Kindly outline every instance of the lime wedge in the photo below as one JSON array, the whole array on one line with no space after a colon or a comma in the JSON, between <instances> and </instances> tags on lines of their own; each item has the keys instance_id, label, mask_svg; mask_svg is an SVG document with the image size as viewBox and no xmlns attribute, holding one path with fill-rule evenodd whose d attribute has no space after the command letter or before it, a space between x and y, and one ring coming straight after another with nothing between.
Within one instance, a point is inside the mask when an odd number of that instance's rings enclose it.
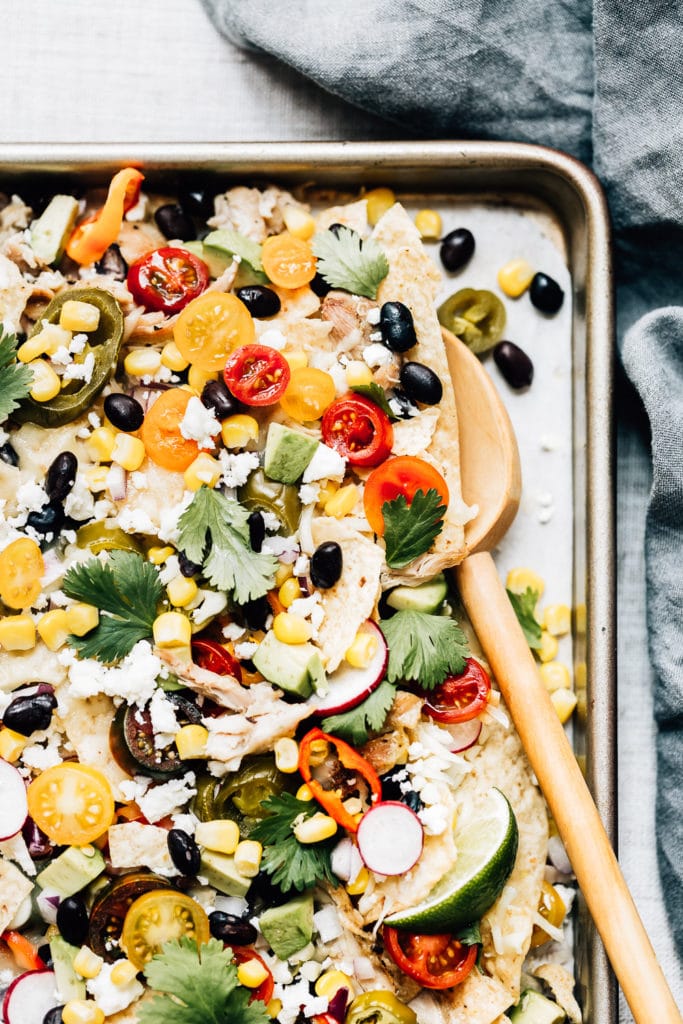
<instances>
[{"instance_id":1,"label":"lime wedge","mask_svg":"<svg viewBox=\"0 0 683 1024\"><path fill-rule=\"evenodd\" d=\"M479 815L455 835L458 863L440 879L422 902L411 908L392 914L385 919L385 923L393 927L404 928L424 933L450 932L478 920L493 904L500 894L514 866L518 843L518 829L514 813L507 799L499 789L491 788Z\"/></svg>"}]
</instances>

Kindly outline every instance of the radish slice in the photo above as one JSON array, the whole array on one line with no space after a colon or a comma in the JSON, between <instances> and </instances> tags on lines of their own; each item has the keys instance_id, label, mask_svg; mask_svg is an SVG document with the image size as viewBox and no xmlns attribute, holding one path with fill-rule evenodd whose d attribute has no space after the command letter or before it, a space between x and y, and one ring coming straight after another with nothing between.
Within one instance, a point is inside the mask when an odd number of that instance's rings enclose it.
<instances>
[{"instance_id":1,"label":"radish slice","mask_svg":"<svg viewBox=\"0 0 683 1024\"><path fill-rule=\"evenodd\" d=\"M482 724L480 718L475 718L465 722L449 724L442 724L441 727L448 731L452 738L451 752L456 753L464 751L473 746L477 741L481 732Z\"/></svg>"},{"instance_id":2,"label":"radish slice","mask_svg":"<svg viewBox=\"0 0 683 1024\"><path fill-rule=\"evenodd\" d=\"M4 841L16 835L22 828L28 816L28 811L25 782L18 771L8 761L0 760L0 806L2 810L0 817L0 841Z\"/></svg>"},{"instance_id":3,"label":"radish slice","mask_svg":"<svg viewBox=\"0 0 683 1024\"><path fill-rule=\"evenodd\" d=\"M388 648L382 632L374 622L367 620L358 631L370 633L377 641L377 646L369 664L363 668L355 668L345 661L328 679L328 693L316 702L315 711L319 716L336 714L356 707L379 686L385 675L388 659Z\"/></svg>"},{"instance_id":4,"label":"radish slice","mask_svg":"<svg viewBox=\"0 0 683 1024\"><path fill-rule=\"evenodd\" d=\"M387 876L400 875L410 870L418 860L422 852L424 839L423 827L417 815L404 804L397 801L383 801L371 808L362 818L359 824L357 835L358 847L365 864L372 872Z\"/></svg>"},{"instance_id":5,"label":"radish slice","mask_svg":"<svg viewBox=\"0 0 683 1024\"><path fill-rule=\"evenodd\" d=\"M3 1024L42 1024L46 1013L60 1003L57 993L55 975L53 971L46 969L27 972L21 975L12 982L7 991L3 1003Z\"/></svg>"}]
</instances>

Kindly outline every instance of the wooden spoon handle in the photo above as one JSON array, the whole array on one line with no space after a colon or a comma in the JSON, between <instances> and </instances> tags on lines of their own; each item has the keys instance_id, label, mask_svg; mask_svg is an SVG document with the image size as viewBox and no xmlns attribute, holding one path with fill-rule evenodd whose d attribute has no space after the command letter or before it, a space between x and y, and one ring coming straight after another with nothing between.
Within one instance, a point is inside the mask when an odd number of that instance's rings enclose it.
<instances>
[{"instance_id":1,"label":"wooden spoon handle","mask_svg":"<svg viewBox=\"0 0 683 1024\"><path fill-rule=\"evenodd\" d=\"M621 872L596 807L545 687L489 553L483 552L469 556L456 570L461 597L515 724L525 750L549 806L587 904L637 1024L680 1024L681 1018Z\"/></svg>"}]
</instances>

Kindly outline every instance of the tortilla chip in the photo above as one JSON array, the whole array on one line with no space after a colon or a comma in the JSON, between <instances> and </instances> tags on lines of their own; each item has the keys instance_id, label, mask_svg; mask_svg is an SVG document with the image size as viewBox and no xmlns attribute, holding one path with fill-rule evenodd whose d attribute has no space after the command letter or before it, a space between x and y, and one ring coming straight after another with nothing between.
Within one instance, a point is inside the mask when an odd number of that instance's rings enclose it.
<instances>
[{"instance_id":1,"label":"tortilla chip","mask_svg":"<svg viewBox=\"0 0 683 1024\"><path fill-rule=\"evenodd\" d=\"M327 208L318 215L317 222L317 231L325 231L333 224L337 223L349 227L364 236L367 232L367 200L361 199L351 203Z\"/></svg>"},{"instance_id":2,"label":"tortilla chip","mask_svg":"<svg viewBox=\"0 0 683 1024\"><path fill-rule=\"evenodd\" d=\"M475 968L465 980L454 989L436 995L424 990L409 1004L416 1013L420 1024L491 1024L497 1020L512 1003L505 988L494 978L481 974Z\"/></svg>"},{"instance_id":3,"label":"tortilla chip","mask_svg":"<svg viewBox=\"0 0 683 1024\"><path fill-rule=\"evenodd\" d=\"M61 724L81 763L97 766L111 784L115 800L125 800L119 789L119 784L123 781L129 780L130 776L120 768L111 753L109 740L110 728L115 712L113 701L108 697L101 695L85 699L68 697L68 693L57 694L61 701L62 696L66 698L66 708L64 714L60 715Z\"/></svg>"},{"instance_id":4,"label":"tortilla chip","mask_svg":"<svg viewBox=\"0 0 683 1024\"><path fill-rule=\"evenodd\" d=\"M17 868L4 857L0 857L0 932L6 931L14 916L24 900L33 889L33 883Z\"/></svg>"}]
</instances>

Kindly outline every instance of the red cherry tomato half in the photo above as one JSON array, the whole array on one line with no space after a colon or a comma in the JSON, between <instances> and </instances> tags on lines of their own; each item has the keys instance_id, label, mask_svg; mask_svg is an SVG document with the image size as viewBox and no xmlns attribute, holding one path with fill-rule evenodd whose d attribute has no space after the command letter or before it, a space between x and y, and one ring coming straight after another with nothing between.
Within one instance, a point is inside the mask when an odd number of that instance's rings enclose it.
<instances>
[{"instance_id":1,"label":"red cherry tomato half","mask_svg":"<svg viewBox=\"0 0 683 1024\"><path fill-rule=\"evenodd\" d=\"M209 272L205 263L188 250L175 247L163 247L145 255L130 266L127 278L127 285L136 302L151 311L159 311L170 314L179 312L193 299L203 292L209 283Z\"/></svg>"},{"instance_id":2,"label":"red cherry tomato half","mask_svg":"<svg viewBox=\"0 0 683 1024\"><path fill-rule=\"evenodd\" d=\"M324 443L333 448L353 465L369 467L377 466L389 456L393 443L393 427L387 415L374 403L360 395L349 393L332 403L324 414L321 426Z\"/></svg>"},{"instance_id":3,"label":"red cherry tomato half","mask_svg":"<svg viewBox=\"0 0 683 1024\"><path fill-rule=\"evenodd\" d=\"M222 675L231 675L240 683L242 678L241 666L235 657L218 642L206 639L199 638L193 640L191 646L193 661L201 668Z\"/></svg>"},{"instance_id":4,"label":"red cherry tomato half","mask_svg":"<svg viewBox=\"0 0 683 1024\"><path fill-rule=\"evenodd\" d=\"M384 532L384 521L382 509L385 502L394 500L402 494L409 505L418 490L426 494L430 489L434 489L440 494L443 505L448 505L449 493L445 479L432 465L417 457L409 456L398 456L385 462L371 473L366 483L364 494L364 508L367 519L374 532L381 536Z\"/></svg>"},{"instance_id":5,"label":"red cherry tomato half","mask_svg":"<svg viewBox=\"0 0 683 1024\"><path fill-rule=\"evenodd\" d=\"M477 955L477 945L466 946L448 934L427 935L413 934L385 926L383 933L383 937L386 950L397 965L404 973L426 988L435 989L445 989L454 987L464 981L474 966Z\"/></svg>"},{"instance_id":6,"label":"red cherry tomato half","mask_svg":"<svg viewBox=\"0 0 683 1024\"><path fill-rule=\"evenodd\" d=\"M256 989L252 990L249 1001L259 1000L265 1003L269 1003L272 997L274 988L274 981L273 976L264 960L250 947L232 946L231 949L235 962L238 966L250 960L257 960L268 972L268 976Z\"/></svg>"},{"instance_id":7,"label":"red cherry tomato half","mask_svg":"<svg viewBox=\"0 0 683 1024\"><path fill-rule=\"evenodd\" d=\"M450 675L432 691L423 693L426 700L423 711L433 719L439 722L450 724L468 721L478 716L486 707L491 687L490 678L482 666L474 658L468 658L464 672L457 676Z\"/></svg>"},{"instance_id":8,"label":"red cherry tomato half","mask_svg":"<svg viewBox=\"0 0 683 1024\"><path fill-rule=\"evenodd\" d=\"M236 399L250 406L268 406L276 403L286 391L291 375L289 365L283 356L276 350L266 345L248 344L237 348L229 357L225 366L224 375L225 382Z\"/></svg>"}]
</instances>

